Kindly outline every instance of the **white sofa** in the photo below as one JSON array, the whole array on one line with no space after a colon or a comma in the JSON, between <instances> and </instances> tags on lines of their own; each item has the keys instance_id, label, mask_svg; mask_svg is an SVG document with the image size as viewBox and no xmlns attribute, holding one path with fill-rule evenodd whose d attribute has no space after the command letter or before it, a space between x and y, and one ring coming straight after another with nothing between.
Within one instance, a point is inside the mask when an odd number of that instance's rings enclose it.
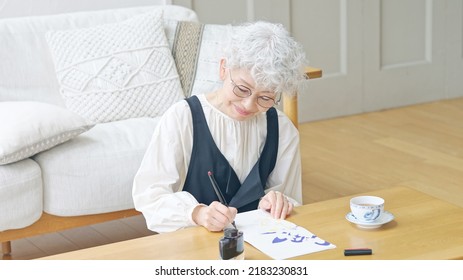
<instances>
[{"instance_id":1,"label":"white sofa","mask_svg":"<svg viewBox=\"0 0 463 280\"><path fill-rule=\"evenodd\" d=\"M155 10L163 10L164 26L170 48L173 44L178 21L197 21L196 13L183 7L166 5L162 6L139 7L53 15L4 19L0 19L0 118L0 145L0 196L0 240L3 244L4 254L10 250L8 241L33 235L137 214L133 209L131 193L132 181L159 118L158 114L132 112L136 117L114 117L115 121L78 119L80 131L69 137L63 137L44 150L33 143L22 143L21 152L13 149L13 153L7 150L18 143L8 143L9 139L7 134L18 133L19 140L25 142L24 130L42 133L41 129L49 129L45 120L38 124L30 122L51 110L58 110L57 117L63 117L59 109L67 110L61 91L63 86L57 78L56 66L47 32L97 27L106 24L118 23ZM19 121L18 105L35 109L47 104L41 111L21 113L33 116ZM176 95L173 102L183 98ZM21 158L29 153L31 157ZM108 213L108 215L94 215ZM63 131L50 131L54 133Z\"/></svg>"},{"instance_id":2,"label":"white sofa","mask_svg":"<svg viewBox=\"0 0 463 280\"><path fill-rule=\"evenodd\" d=\"M0 19L0 237L4 255L11 252L11 240L139 214L133 208L131 192L133 179L160 115L172 103L192 94L207 92L220 85L217 73L221 47L227 40L231 26L200 25L194 11L179 6L168 5L130 8L4 19ZM143 30L145 24L151 25L151 19L138 20L142 16L162 10L162 27L168 43L169 53L147 57L147 48L142 44L157 44L157 42L143 42L152 35L152 29ZM285 107L293 114L298 112L293 98ZM120 48L130 48L133 44L138 46L136 52L129 51L121 52ZM166 68L171 69L161 75L153 67ZM174 79L163 87L157 86L167 81L164 74ZM141 93L135 89L155 85ZM169 56L175 61L173 68L166 67L171 63ZM113 48L110 60L106 48ZM131 66L126 61L140 64ZM169 98L163 93L171 91ZM135 69L137 74L127 74ZM102 67L101 57L106 59ZM96 32L89 36L87 32Z\"/></svg>"}]
</instances>

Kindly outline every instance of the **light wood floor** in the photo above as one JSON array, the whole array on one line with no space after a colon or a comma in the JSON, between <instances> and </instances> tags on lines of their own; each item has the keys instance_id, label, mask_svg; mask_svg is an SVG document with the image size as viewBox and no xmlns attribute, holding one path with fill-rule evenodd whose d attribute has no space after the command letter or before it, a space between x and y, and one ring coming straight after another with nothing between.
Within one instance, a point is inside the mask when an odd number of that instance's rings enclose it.
<instances>
[{"instance_id":1,"label":"light wood floor","mask_svg":"<svg viewBox=\"0 0 463 280\"><path fill-rule=\"evenodd\" d=\"M463 98L430 103L396 109L304 124L300 126L303 171L304 203L308 203L398 185L406 185L463 207Z\"/></svg>"},{"instance_id":2,"label":"light wood floor","mask_svg":"<svg viewBox=\"0 0 463 280\"><path fill-rule=\"evenodd\" d=\"M372 190L386 188L398 185L406 185L463 207L463 98L425 104L328 120L300 124L304 204ZM30 259L144 236L152 234L146 228L142 215L131 218L29 238L12 242L13 252L12 259Z\"/></svg>"}]
</instances>

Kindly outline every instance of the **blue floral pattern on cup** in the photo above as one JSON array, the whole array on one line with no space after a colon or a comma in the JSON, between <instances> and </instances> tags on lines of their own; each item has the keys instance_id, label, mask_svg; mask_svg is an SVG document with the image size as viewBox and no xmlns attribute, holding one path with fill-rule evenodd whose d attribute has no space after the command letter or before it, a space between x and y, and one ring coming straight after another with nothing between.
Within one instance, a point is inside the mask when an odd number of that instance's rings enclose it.
<instances>
[{"instance_id":1,"label":"blue floral pattern on cup","mask_svg":"<svg viewBox=\"0 0 463 280\"><path fill-rule=\"evenodd\" d=\"M380 215L381 213L380 209L374 209L370 212L368 212L364 214L363 218L368 221L372 221L377 219Z\"/></svg>"}]
</instances>

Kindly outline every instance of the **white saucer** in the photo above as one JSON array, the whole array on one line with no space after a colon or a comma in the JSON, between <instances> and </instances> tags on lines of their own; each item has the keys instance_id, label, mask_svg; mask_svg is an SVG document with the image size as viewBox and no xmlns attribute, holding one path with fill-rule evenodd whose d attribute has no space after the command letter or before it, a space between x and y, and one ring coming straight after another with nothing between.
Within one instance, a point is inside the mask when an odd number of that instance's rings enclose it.
<instances>
[{"instance_id":1,"label":"white saucer","mask_svg":"<svg viewBox=\"0 0 463 280\"><path fill-rule=\"evenodd\" d=\"M348 221L352 223L356 224L357 227L367 229L371 229L378 228L394 219L394 215L388 211L384 211L380 218L373 222L364 222L357 220L357 218L350 212L345 216Z\"/></svg>"}]
</instances>

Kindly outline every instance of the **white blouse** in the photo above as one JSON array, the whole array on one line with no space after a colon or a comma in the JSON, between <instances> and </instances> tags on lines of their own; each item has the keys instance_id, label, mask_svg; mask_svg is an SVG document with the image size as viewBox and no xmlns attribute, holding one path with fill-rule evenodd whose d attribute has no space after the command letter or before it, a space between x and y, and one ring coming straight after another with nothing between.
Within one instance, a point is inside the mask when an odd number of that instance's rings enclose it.
<instances>
[{"instance_id":1,"label":"white blouse","mask_svg":"<svg viewBox=\"0 0 463 280\"><path fill-rule=\"evenodd\" d=\"M192 218L193 209L198 205L198 201L189 193L182 190L186 177L190 160L193 142L192 118L190 108L186 101L182 100L168 109L161 119L153 134L151 141L142 161L141 165L135 177L132 191L135 207L139 211L143 213L149 229L158 232L167 232L196 225ZM209 103L204 95L198 95L212 136L217 146L235 171L241 183L257 161L265 143L266 135L266 114L262 113L251 119L244 121L237 121L224 114ZM299 139L298 131L287 117L282 112L278 111L279 125L279 148L275 167L268 179L265 193L271 190L279 191L285 194L296 206L302 204L302 190Z\"/></svg>"}]
</instances>

